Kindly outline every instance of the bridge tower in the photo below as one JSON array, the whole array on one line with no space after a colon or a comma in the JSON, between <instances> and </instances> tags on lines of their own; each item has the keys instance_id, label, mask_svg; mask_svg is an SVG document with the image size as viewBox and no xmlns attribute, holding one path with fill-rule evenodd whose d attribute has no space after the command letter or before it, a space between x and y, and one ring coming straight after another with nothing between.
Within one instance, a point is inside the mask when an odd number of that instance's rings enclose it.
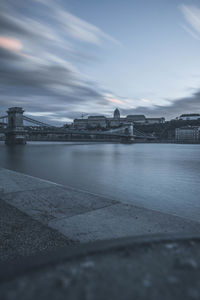
<instances>
[{"instance_id":1,"label":"bridge tower","mask_svg":"<svg viewBox=\"0 0 200 300\"><path fill-rule=\"evenodd\" d=\"M126 137L125 135L121 140L122 143L127 143L129 144L134 143L135 138L134 137L134 129L133 124L132 122L128 122L126 125L125 130Z\"/></svg>"},{"instance_id":2,"label":"bridge tower","mask_svg":"<svg viewBox=\"0 0 200 300\"><path fill-rule=\"evenodd\" d=\"M24 130L23 123L23 116L24 110L20 107L12 107L7 110L8 115L8 124L7 129L5 134L6 136L5 143L8 145L22 144L26 144L26 131Z\"/></svg>"}]
</instances>

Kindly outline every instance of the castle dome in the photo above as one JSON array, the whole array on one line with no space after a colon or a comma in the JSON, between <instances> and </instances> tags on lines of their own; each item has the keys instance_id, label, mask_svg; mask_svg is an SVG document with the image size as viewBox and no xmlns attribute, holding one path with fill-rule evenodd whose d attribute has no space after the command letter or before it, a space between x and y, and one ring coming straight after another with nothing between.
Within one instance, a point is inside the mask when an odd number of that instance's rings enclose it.
<instances>
[{"instance_id":1,"label":"castle dome","mask_svg":"<svg viewBox=\"0 0 200 300\"><path fill-rule=\"evenodd\" d=\"M116 119L120 118L120 112L118 108L116 108L114 112L114 118L118 118Z\"/></svg>"}]
</instances>

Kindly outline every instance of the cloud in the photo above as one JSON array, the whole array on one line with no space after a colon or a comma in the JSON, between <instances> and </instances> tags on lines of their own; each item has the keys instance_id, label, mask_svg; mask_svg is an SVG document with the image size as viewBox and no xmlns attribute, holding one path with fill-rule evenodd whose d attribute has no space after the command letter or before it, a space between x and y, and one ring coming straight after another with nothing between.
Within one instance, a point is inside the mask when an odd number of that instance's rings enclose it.
<instances>
[{"instance_id":1,"label":"cloud","mask_svg":"<svg viewBox=\"0 0 200 300\"><path fill-rule=\"evenodd\" d=\"M100 45L102 39L106 39L113 43L120 45L120 42L115 39L108 34L104 32L99 28L88 22L74 15L68 11L64 10L62 6L60 6L57 2L50 0L46 1L42 0L41 1L37 1L39 2L45 6L49 10L51 18L59 24L63 31L69 35L73 38L78 40L97 45Z\"/></svg>"},{"instance_id":2,"label":"cloud","mask_svg":"<svg viewBox=\"0 0 200 300\"><path fill-rule=\"evenodd\" d=\"M80 70L100 59L95 56L101 51L101 45L107 46L108 42L119 45L120 43L99 28L69 12L55 1L47 0L0 0L0 101L1 111L5 111L10 106L22 106L29 113L45 122L60 122L78 117L83 113L94 114L98 113L105 114L111 113L117 104L124 115L132 112L144 113L148 115L159 115L174 114L184 108L188 110L187 101L191 102L191 108L198 108L198 93L191 96L191 99L160 99L160 106L156 105L158 99L149 99L145 97L132 97L120 96L101 86L94 80ZM192 6L192 18L188 11L188 7L183 6L182 10L191 27L192 33L199 35L199 30L197 33L198 22L194 20L198 12Z\"/></svg>"},{"instance_id":3,"label":"cloud","mask_svg":"<svg viewBox=\"0 0 200 300\"><path fill-rule=\"evenodd\" d=\"M0 98L1 110L11 106L22 106L30 112L37 113L41 111L46 118L50 118L54 121L59 119L57 113L61 113L61 117L60 121L67 117L63 115L63 111L70 110L69 116L74 116L81 111L87 110L93 112L100 107L107 106L107 101L104 96L104 91L96 82L81 72L77 66L77 62L93 62L95 55L88 54L85 50L80 51L70 38L76 40L80 43L85 42L99 46L105 38L113 42L117 42L95 26L77 17L65 10L55 2L49 1L42 1L22 0L21 5L17 2L13 0L3 0L0 4ZM54 116L50 115L53 111Z\"/></svg>"},{"instance_id":4,"label":"cloud","mask_svg":"<svg viewBox=\"0 0 200 300\"><path fill-rule=\"evenodd\" d=\"M63 6L61 6L55 1L34 1L29 1L27 0L27 4L33 7L33 13L37 8L40 10L40 14L45 17L43 21L39 20L34 15L31 17L23 16L19 13L13 13L10 16L10 6L7 6L5 0L3 0L3 4L4 12L0 12L0 24L1 32L7 34L11 32L21 36L25 36L31 34L37 39L41 39L59 41L61 44L63 41L63 37L69 36L79 41L93 44L100 45L103 39L109 40L111 42L120 45L120 42L106 33L96 26L74 15L68 11L63 9ZM14 5L13 6L17 4L14 0L10 2Z\"/></svg>"},{"instance_id":5,"label":"cloud","mask_svg":"<svg viewBox=\"0 0 200 300\"><path fill-rule=\"evenodd\" d=\"M168 118L166 119L171 119L176 117L182 114L183 113L192 113L199 112L200 110L200 89L198 90L197 90L191 95L190 96L177 99L169 99L166 105L154 105L151 107L138 106L137 108L133 109L123 109L121 110L123 115L130 114L143 114L147 116L157 117L161 117L162 116Z\"/></svg>"},{"instance_id":6,"label":"cloud","mask_svg":"<svg viewBox=\"0 0 200 300\"><path fill-rule=\"evenodd\" d=\"M107 34L106 34L97 27L75 16L68 12L64 11L59 8L56 9L56 14L53 16L59 21L63 28L69 35L78 40L98 45L102 44L101 43L101 39L103 38L115 43L119 45L120 43L116 40Z\"/></svg>"},{"instance_id":7,"label":"cloud","mask_svg":"<svg viewBox=\"0 0 200 300\"><path fill-rule=\"evenodd\" d=\"M108 100L109 101L113 103L121 104L125 104L120 100L115 98L107 98Z\"/></svg>"},{"instance_id":8,"label":"cloud","mask_svg":"<svg viewBox=\"0 0 200 300\"><path fill-rule=\"evenodd\" d=\"M191 28L186 27L188 26L182 25L181 25L185 31L189 33L192 36L197 39L199 39L200 29L200 8L199 8L195 6L189 5L181 5L180 8L185 18L185 19L190 26Z\"/></svg>"},{"instance_id":9,"label":"cloud","mask_svg":"<svg viewBox=\"0 0 200 300\"><path fill-rule=\"evenodd\" d=\"M19 52L23 47L22 43L19 40L12 38L1 36L0 37L0 47L4 48L10 51Z\"/></svg>"},{"instance_id":10,"label":"cloud","mask_svg":"<svg viewBox=\"0 0 200 300\"><path fill-rule=\"evenodd\" d=\"M110 102L118 104L122 104L123 106L124 102L123 101L115 97L115 95L109 93L105 93L104 95L106 99Z\"/></svg>"},{"instance_id":11,"label":"cloud","mask_svg":"<svg viewBox=\"0 0 200 300\"><path fill-rule=\"evenodd\" d=\"M180 24L181 27L195 39L200 40L200 37L193 31L185 25L184 24Z\"/></svg>"},{"instance_id":12,"label":"cloud","mask_svg":"<svg viewBox=\"0 0 200 300\"><path fill-rule=\"evenodd\" d=\"M20 57L19 53L14 52L9 50L7 50L4 48L0 46L0 64L1 62L0 68L2 68L3 64L6 64L8 59L9 60L11 64L11 61L16 61L16 60L20 61L21 58Z\"/></svg>"}]
</instances>

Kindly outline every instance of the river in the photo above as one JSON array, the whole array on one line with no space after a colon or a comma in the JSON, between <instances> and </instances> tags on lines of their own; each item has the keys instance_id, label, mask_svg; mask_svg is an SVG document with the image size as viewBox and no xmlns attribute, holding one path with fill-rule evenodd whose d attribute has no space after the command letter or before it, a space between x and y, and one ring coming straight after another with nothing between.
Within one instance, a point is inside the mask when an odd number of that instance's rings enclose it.
<instances>
[{"instance_id":1,"label":"river","mask_svg":"<svg viewBox=\"0 0 200 300\"><path fill-rule=\"evenodd\" d=\"M130 145L120 144L88 143L61 143L39 142L31 142L24 146L19 146L9 147L0 142L0 166L69 186L85 190L119 200L125 203L131 203L138 206L173 214L195 220L200 221L200 145L160 144L134 144Z\"/></svg>"}]
</instances>

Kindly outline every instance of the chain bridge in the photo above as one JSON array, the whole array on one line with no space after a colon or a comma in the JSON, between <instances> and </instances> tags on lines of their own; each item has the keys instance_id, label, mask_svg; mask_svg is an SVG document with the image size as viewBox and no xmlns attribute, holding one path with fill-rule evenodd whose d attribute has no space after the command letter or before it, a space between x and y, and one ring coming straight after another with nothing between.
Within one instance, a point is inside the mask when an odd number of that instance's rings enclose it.
<instances>
[{"instance_id":1,"label":"chain bridge","mask_svg":"<svg viewBox=\"0 0 200 300\"><path fill-rule=\"evenodd\" d=\"M72 128L56 127L31 118L24 115L24 110L20 107L12 107L8 109L7 114L0 117L0 133L5 135L5 142L7 145L22 144L26 144L26 140L37 141L96 141L100 141L128 143L134 143L138 139L143 139L145 140L154 139L154 137L145 134L135 129L133 123L124 124L120 127L115 129L101 130L77 130ZM25 125L27 123L30 125Z\"/></svg>"}]
</instances>

